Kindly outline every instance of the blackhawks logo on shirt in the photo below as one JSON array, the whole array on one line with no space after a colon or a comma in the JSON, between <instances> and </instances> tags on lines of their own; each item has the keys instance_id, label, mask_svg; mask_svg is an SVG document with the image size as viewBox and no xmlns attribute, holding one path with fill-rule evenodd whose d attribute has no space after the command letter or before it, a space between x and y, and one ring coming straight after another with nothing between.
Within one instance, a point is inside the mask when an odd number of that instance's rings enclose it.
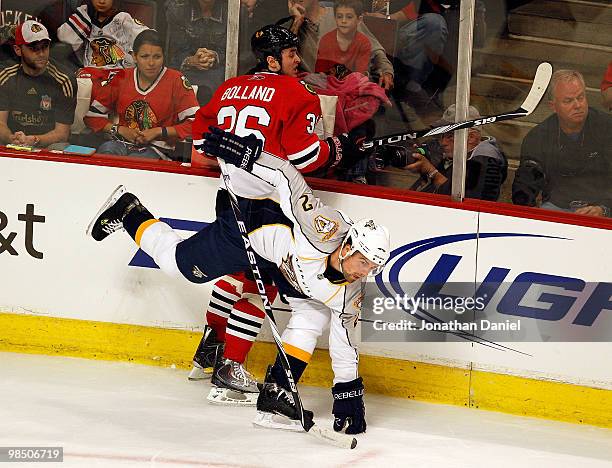
<instances>
[{"instance_id":1,"label":"blackhawks logo on shirt","mask_svg":"<svg viewBox=\"0 0 612 468\"><path fill-rule=\"evenodd\" d=\"M181 77L182 83L184 88L190 90L192 89L192 85L188 79L183 75L181 75Z\"/></svg>"},{"instance_id":2,"label":"blackhawks logo on shirt","mask_svg":"<svg viewBox=\"0 0 612 468\"><path fill-rule=\"evenodd\" d=\"M143 100L138 100L131 103L127 108L125 112L125 119L128 127L133 128L138 128L141 130L146 130L158 126L158 120L155 114L149 105L149 103Z\"/></svg>"},{"instance_id":3,"label":"blackhawks logo on shirt","mask_svg":"<svg viewBox=\"0 0 612 468\"><path fill-rule=\"evenodd\" d=\"M310 84L303 81L300 81L300 82L305 88L308 92L314 95L317 95L317 93L313 87Z\"/></svg>"},{"instance_id":4,"label":"blackhawks logo on shirt","mask_svg":"<svg viewBox=\"0 0 612 468\"><path fill-rule=\"evenodd\" d=\"M92 58L91 60L94 65L98 67L103 67L109 65L115 65L120 64L124 61L125 53L116 43L116 41L103 37L101 38L97 38L91 41L90 44L92 51Z\"/></svg>"}]
</instances>

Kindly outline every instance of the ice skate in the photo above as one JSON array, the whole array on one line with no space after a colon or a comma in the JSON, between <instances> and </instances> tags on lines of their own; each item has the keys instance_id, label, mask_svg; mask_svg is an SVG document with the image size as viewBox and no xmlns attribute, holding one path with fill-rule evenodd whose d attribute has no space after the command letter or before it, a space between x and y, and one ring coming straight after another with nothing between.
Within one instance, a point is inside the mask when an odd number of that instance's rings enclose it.
<instances>
[{"instance_id":1,"label":"ice skate","mask_svg":"<svg viewBox=\"0 0 612 468\"><path fill-rule=\"evenodd\" d=\"M123 229L123 220L128 213L136 207L142 206L136 196L128 192L124 186L120 184L112 193L103 205L90 223L85 234L92 237L97 241L101 241L111 234L119 230Z\"/></svg>"},{"instance_id":2,"label":"ice skate","mask_svg":"<svg viewBox=\"0 0 612 468\"><path fill-rule=\"evenodd\" d=\"M188 380L203 380L211 377L217 360L222 358L224 347L224 343L218 341L216 333L208 324L205 328L203 336L194 355L192 363L192 368L188 376Z\"/></svg>"},{"instance_id":3,"label":"ice skate","mask_svg":"<svg viewBox=\"0 0 612 468\"><path fill-rule=\"evenodd\" d=\"M279 429L293 431L304 431L298 413L292 394L277 384L271 374L271 370L272 366L269 365L264 383L261 387L257 403L257 413L253 422L254 425L266 428ZM312 418L312 412L305 410L305 416Z\"/></svg>"},{"instance_id":4,"label":"ice skate","mask_svg":"<svg viewBox=\"0 0 612 468\"><path fill-rule=\"evenodd\" d=\"M245 369L241 363L228 359L224 359L218 363L214 370L212 377L212 382L213 386L207 398L210 403L217 404L235 406L255 406L256 404L259 390L257 382L251 374Z\"/></svg>"}]
</instances>

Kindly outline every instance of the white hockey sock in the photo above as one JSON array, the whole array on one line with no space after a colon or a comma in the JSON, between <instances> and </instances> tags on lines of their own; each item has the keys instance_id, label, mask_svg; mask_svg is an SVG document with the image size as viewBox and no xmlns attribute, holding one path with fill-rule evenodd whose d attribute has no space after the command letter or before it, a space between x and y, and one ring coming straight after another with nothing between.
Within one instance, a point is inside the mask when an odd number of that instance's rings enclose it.
<instances>
[{"instance_id":1,"label":"white hockey sock","mask_svg":"<svg viewBox=\"0 0 612 468\"><path fill-rule=\"evenodd\" d=\"M167 224L160 221L152 224L145 229L140 240L140 246L143 251L152 257L156 264L167 274L174 277L183 277L176 263L176 247L183 239Z\"/></svg>"}]
</instances>

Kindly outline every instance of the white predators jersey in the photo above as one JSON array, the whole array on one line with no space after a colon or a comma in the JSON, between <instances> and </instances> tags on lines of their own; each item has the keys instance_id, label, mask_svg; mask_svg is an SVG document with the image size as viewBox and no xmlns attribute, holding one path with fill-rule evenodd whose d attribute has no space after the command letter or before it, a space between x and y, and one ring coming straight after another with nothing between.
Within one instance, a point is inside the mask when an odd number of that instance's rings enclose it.
<instances>
[{"instance_id":1,"label":"white predators jersey","mask_svg":"<svg viewBox=\"0 0 612 468\"><path fill-rule=\"evenodd\" d=\"M350 381L357 377L358 355L351 338L361 311L365 281L347 282L342 274L328 265L329 257L341 244L352 223L342 212L325 205L317 198L295 167L288 162L264 153L256 163L251 174L231 166L226 166L230 172L232 188L237 195L250 198L269 198L279 203L284 215L292 223L282 222L265 224L249 233L249 238L255 251L264 258L276 264L284 277L302 297L288 297L293 313L288 328L283 334L283 342L312 353L316 344L316 339L326 326L330 325L330 353L335 376L334 383Z\"/></svg>"},{"instance_id":2,"label":"white predators jersey","mask_svg":"<svg viewBox=\"0 0 612 468\"><path fill-rule=\"evenodd\" d=\"M329 255L315 249L300 231L299 227L294 226L293 230L288 226L277 224L264 226L251 233L249 237L256 252L263 257L275 263L284 277L298 293L318 301L340 315L343 321L354 326L354 321L359 315L361 308L363 281L348 283L341 273L328 266ZM341 219L327 219L327 223L345 223ZM337 242L333 242L336 246L340 245L341 237Z\"/></svg>"},{"instance_id":3,"label":"white predators jersey","mask_svg":"<svg viewBox=\"0 0 612 468\"><path fill-rule=\"evenodd\" d=\"M60 41L70 44L83 61L84 67L91 67L109 69L127 68L135 66L131 53L134 40L139 33L149 28L126 12L119 12L112 17L100 23L90 17L87 5L82 5L69 17L67 21L58 28L57 35Z\"/></svg>"},{"instance_id":4,"label":"white predators jersey","mask_svg":"<svg viewBox=\"0 0 612 468\"><path fill-rule=\"evenodd\" d=\"M323 330L329 325L329 349L334 375L334 383L351 381L359 377L358 368L359 355L353 339L361 310L365 285L364 281L346 282L340 273L327 266L329 256L316 250L295 225L293 231L285 225L266 225L249 236L255 250L263 257L276 263L284 277L296 291L307 297L287 297L292 311L290 320L282 336L283 343L311 355ZM338 237L334 235L330 245L339 245L342 235ZM329 221L344 224L343 218L339 217Z\"/></svg>"}]
</instances>

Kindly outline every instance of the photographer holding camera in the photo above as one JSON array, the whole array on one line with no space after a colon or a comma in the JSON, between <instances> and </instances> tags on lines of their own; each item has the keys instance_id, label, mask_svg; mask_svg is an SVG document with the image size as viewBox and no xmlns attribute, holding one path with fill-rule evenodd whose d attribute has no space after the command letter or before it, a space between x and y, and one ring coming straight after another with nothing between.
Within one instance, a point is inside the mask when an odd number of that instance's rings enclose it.
<instances>
[{"instance_id":1,"label":"photographer holding camera","mask_svg":"<svg viewBox=\"0 0 612 468\"><path fill-rule=\"evenodd\" d=\"M406 153L410 150L402 147L395 147L395 152L391 159L391 164L398 166L402 165L405 169L421 174L420 179L415 182L409 190L450 195L451 188L454 141L454 132L443 133L434 143L419 147L410 155ZM467 144L468 158L466 164L465 197L484 200L497 201L500 195L501 187L507 176L507 160L493 137L482 138L480 130L472 127L469 131ZM456 108L453 103L444 113L440 121L434 122L431 126L436 127L455 123ZM481 118L479 111L474 107L470 105L467 119L476 119Z\"/></svg>"}]
</instances>

